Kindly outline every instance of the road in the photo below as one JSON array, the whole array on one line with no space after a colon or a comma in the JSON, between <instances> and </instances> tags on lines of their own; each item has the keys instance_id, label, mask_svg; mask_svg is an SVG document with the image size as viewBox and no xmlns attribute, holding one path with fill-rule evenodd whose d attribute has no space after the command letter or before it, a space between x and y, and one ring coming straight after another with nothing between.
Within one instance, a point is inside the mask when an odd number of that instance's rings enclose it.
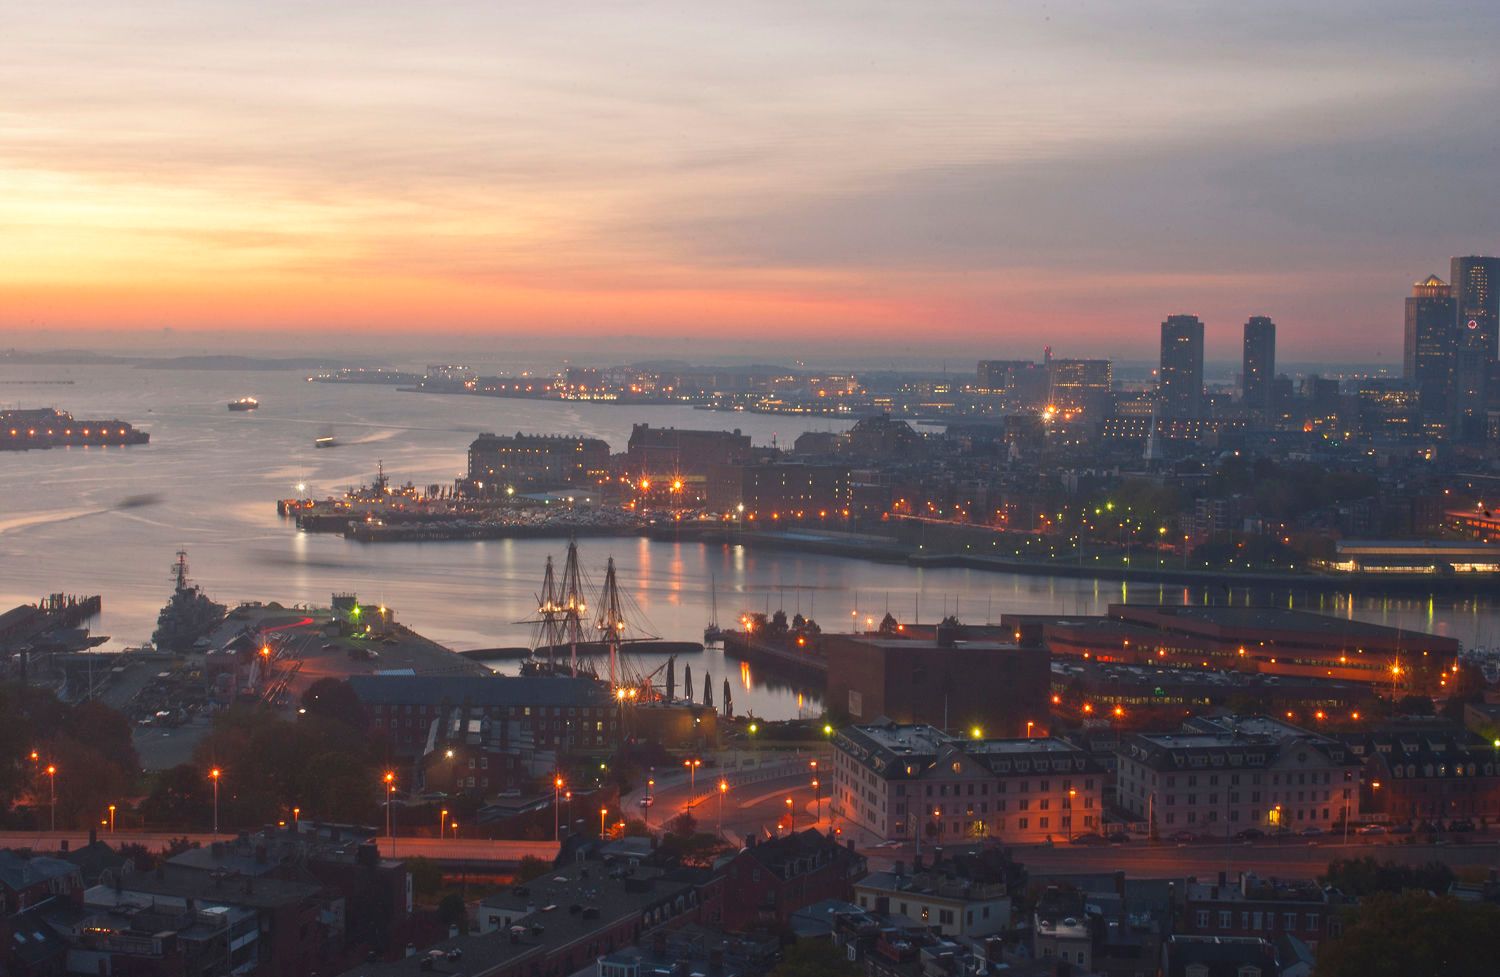
<instances>
[{"instance_id":1,"label":"road","mask_svg":"<svg viewBox=\"0 0 1500 977\"><path fill-rule=\"evenodd\" d=\"M484 864L513 864L528 855L552 861L559 847L551 841L502 841L459 839L412 838L397 836L394 840L384 837L377 838L382 856L404 858L422 856L441 862ZM40 851L57 851L65 841L72 850L88 844L88 832L56 832L0 832L0 849L13 848ZM142 845L151 850L160 850L173 841L184 837L205 847L216 840L227 841L236 837L231 833L221 833L216 837L210 833L138 832L120 831L114 834L102 832L99 839L115 846L130 843Z\"/></svg>"}]
</instances>

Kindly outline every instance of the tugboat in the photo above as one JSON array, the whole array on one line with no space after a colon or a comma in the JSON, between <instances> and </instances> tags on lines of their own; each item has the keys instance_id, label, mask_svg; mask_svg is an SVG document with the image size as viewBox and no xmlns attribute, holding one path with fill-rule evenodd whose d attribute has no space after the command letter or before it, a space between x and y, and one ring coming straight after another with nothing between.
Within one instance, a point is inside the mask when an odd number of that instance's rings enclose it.
<instances>
[{"instance_id":1,"label":"tugboat","mask_svg":"<svg viewBox=\"0 0 1500 977\"><path fill-rule=\"evenodd\" d=\"M330 435L317 437L315 440L315 447L319 449L330 448L338 447L338 442L334 436Z\"/></svg>"},{"instance_id":2,"label":"tugboat","mask_svg":"<svg viewBox=\"0 0 1500 977\"><path fill-rule=\"evenodd\" d=\"M158 627L151 639L158 649L183 654L193 651L196 643L203 639L224 620L227 610L226 606L213 601L204 594L200 587L189 582L185 551L178 551L176 561L172 567L175 588L172 597L159 614Z\"/></svg>"},{"instance_id":3,"label":"tugboat","mask_svg":"<svg viewBox=\"0 0 1500 977\"><path fill-rule=\"evenodd\" d=\"M227 409L232 412L239 412L252 411L258 408L259 405L258 400L252 397L243 397L232 401L227 404Z\"/></svg>"}]
</instances>

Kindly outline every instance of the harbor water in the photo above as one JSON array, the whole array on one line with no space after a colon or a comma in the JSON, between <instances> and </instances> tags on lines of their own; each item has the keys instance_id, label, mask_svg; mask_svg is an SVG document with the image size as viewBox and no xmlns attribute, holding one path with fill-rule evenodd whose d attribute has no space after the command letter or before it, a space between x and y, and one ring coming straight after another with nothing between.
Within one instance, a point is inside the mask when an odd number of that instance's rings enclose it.
<instances>
[{"instance_id":1,"label":"harbor water","mask_svg":"<svg viewBox=\"0 0 1500 977\"><path fill-rule=\"evenodd\" d=\"M81 418L121 418L151 433L149 446L0 453L0 610L57 591L103 595L104 613L92 626L115 649L147 640L171 588L168 569L178 548L187 550L192 576L215 600L326 604L332 592L350 591L393 608L398 621L455 649L530 643L532 626L516 623L533 615L544 559L562 556L566 540L533 539L359 545L337 536L304 534L276 515L275 500L298 493L332 494L370 479L380 462L395 482L449 483L463 472L468 444L479 431L577 434L602 438L621 452L633 423L744 430L759 444L789 444L805 430L842 430L849 421L704 412L682 407L566 403L404 393L385 386L316 384L294 371L188 371L109 366L0 366L0 405L59 407ZM1500 644L1500 606L1496 600L1354 599L1346 595L1251 594L961 570L925 570L817 554L632 538L580 540L582 562L596 583L613 555L621 584L644 612L643 628L666 639L698 640L716 595L720 622L731 623L744 611L801 611L830 631L894 612L901 620L934 620L953 612L966 622L995 621L1005 611L1094 614L1121 600L1275 602L1371 622L1450 634L1467 646ZM710 650L690 660L696 686L711 673L717 698L724 677L732 681L736 708L772 719L819 713L817 693ZM226 403L252 395L262 404L253 412L229 412ZM7 381L72 380L71 386L7 385ZM319 451L313 442L331 434L340 447Z\"/></svg>"}]
</instances>

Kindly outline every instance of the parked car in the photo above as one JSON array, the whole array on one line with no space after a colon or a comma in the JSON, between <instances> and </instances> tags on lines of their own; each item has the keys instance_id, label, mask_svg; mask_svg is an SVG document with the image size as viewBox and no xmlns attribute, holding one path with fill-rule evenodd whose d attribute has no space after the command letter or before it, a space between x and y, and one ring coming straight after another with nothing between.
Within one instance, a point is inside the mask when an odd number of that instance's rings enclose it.
<instances>
[{"instance_id":1,"label":"parked car","mask_svg":"<svg viewBox=\"0 0 1500 977\"><path fill-rule=\"evenodd\" d=\"M1233 839L1237 841L1252 841L1264 839L1266 836L1265 832L1257 828L1252 827L1241 830L1233 835Z\"/></svg>"},{"instance_id":2,"label":"parked car","mask_svg":"<svg viewBox=\"0 0 1500 977\"><path fill-rule=\"evenodd\" d=\"M1110 843L1127 843L1131 841L1131 836L1128 832L1122 831L1116 831L1107 835L1106 838Z\"/></svg>"},{"instance_id":3,"label":"parked car","mask_svg":"<svg viewBox=\"0 0 1500 977\"><path fill-rule=\"evenodd\" d=\"M1323 835L1325 832L1321 827L1315 826L1308 826L1301 831L1301 835L1305 837L1314 837Z\"/></svg>"},{"instance_id":4,"label":"parked car","mask_svg":"<svg viewBox=\"0 0 1500 977\"><path fill-rule=\"evenodd\" d=\"M1197 833L1189 830L1182 830L1171 835L1169 840L1176 842L1192 842L1197 841L1199 837Z\"/></svg>"},{"instance_id":5,"label":"parked car","mask_svg":"<svg viewBox=\"0 0 1500 977\"><path fill-rule=\"evenodd\" d=\"M1404 823L1402 824L1394 825L1389 828L1390 833L1395 834L1410 834L1414 831L1411 823Z\"/></svg>"},{"instance_id":6,"label":"parked car","mask_svg":"<svg viewBox=\"0 0 1500 977\"><path fill-rule=\"evenodd\" d=\"M1090 846L1107 844L1107 840L1102 835L1092 832L1087 832L1072 836L1071 844L1078 845L1085 845Z\"/></svg>"},{"instance_id":7,"label":"parked car","mask_svg":"<svg viewBox=\"0 0 1500 977\"><path fill-rule=\"evenodd\" d=\"M1378 824L1368 824L1360 827L1357 831L1358 835L1373 836L1384 835L1388 833L1385 826Z\"/></svg>"},{"instance_id":8,"label":"parked car","mask_svg":"<svg viewBox=\"0 0 1500 977\"><path fill-rule=\"evenodd\" d=\"M1475 824L1471 820L1463 819L1451 821L1448 826L1448 830L1454 832L1471 832L1475 830Z\"/></svg>"}]
</instances>

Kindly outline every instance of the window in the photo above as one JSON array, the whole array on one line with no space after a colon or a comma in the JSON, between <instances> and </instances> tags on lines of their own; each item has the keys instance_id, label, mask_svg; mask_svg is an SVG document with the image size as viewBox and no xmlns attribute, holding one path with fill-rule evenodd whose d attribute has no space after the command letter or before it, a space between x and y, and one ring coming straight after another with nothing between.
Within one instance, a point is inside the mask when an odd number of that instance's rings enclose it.
<instances>
[{"instance_id":1,"label":"window","mask_svg":"<svg viewBox=\"0 0 1500 977\"><path fill-rule=\"evenodd\" d=\"M1220 910L1218 913L1218 925L1220 929L1229 929L1232 925L1232 912L1227 910Z\"/></svg>"},{"instance_id":2,"label":"window","mask_svg":"<svg viewBox=\"0 0 1500 977\"><path fill-rule=\"evenodd\" d=\"M1198 910L1196 914L1196 925L1199 930L1206 930L1209 926L1209 910Z\"/></svg>"}]
</instances>

